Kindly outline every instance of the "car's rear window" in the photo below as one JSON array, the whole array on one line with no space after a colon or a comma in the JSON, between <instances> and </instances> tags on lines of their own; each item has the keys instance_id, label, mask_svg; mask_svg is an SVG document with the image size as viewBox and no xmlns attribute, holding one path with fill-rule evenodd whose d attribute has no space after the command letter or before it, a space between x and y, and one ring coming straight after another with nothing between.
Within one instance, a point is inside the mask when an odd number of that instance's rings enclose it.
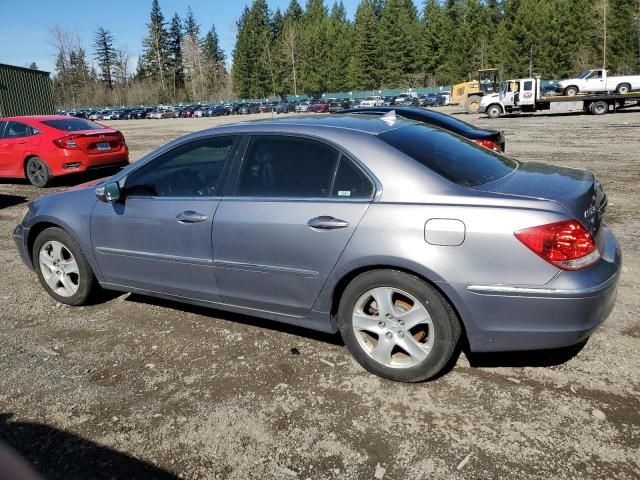
<instances>
[{"instance_id":1,"label":"car's rear window","mask_svg":"<svg viewBox=\"0 0 640 480\"><path fill-rule=\"evenodd\" d=\"M379 135L382 140L409 156L438 174L459 185L466 187L472 187L494 181L510 173L517 166L516 162L455 135L436 128L420 125L412 125L383 133Z\"/></svg>"},{"instance_id":2,"label":"car's rear window","mask_svg":"<svg viewBox=\"0 0 640 480\"><path fill-rule=\"evenodd\" d=\"M78 131L105 128L101 126L83 119L73 118L64 119L46 120L41 122L48 126L62 131L71 132Z\"/></svg>"}]
</instances>

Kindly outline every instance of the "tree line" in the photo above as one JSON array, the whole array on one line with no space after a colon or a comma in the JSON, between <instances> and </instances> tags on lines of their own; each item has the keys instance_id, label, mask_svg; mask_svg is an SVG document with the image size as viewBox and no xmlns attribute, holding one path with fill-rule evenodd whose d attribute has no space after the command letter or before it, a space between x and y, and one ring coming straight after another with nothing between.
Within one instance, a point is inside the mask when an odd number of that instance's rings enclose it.
<instances>
[{"instance_id":1,"label":"tree line","mask_svg":"<svg viewBox=\"0 0 640 480\"><path fill-rule=\"evenodd\" d=\"M233 58L232 75L234 92L240 97L255 98L271 95L330 92L454 84L471 78L479 68L497 67L502 76L515 77L536 74L548 79L559 79L583 69L605 66L619 73L637 72L640 65L640 0L426 0L419 11L412 0L361 0L352 22L348 19L341 1L335 2L329 9L323 0L307 0L304 9L297 0L292 0L284 12L270 10L266 0L255 0L242 13L237 23L237 35Z\"/></svg>"},{"instance_id":2,"label":"tree line","mask_svg":"<svg viewBox=\"0 0 640 480\"><path fill-rule=\"evenodd\" d=\"M254 0L244 8L237 22L237 32L230 73L214 25L205 34L190 7L183 19L177 13L167 22L157 0L153 0L137 65L133 69L128 48L118 46L111 31L101 26L96 30L89 50L85 49L77 36L62 28L51 28L51 36L56 49L54 92L56 104L64 107L208 100L232 98L261 98L291 94L308 94L456 84L474 77L479 68L497 67L503 79L537 74L547 79L559 79L584 69L604 66L618 73L638 73L640 68L640 0L425 0L418 9L412 0L360 0L353 19L348 18L342 1L306 0L303 7L298 0L291 0L285 10L271 10L266 0Z\"/></svg>"},{"instance_id":3,"label":"tree line","mask_svg":"<svg viewBox=\"0 0 640 480\"><path fill-rule=\"evenodd\" d=\"M227 98L231 96L230 78L225 65L226 59L214 25L205 34L201 34L201 28L190 6L183 20L176 12L168 23L164 18L158 0L153 0L146 35L142 41L142 51L135 70L131 69L131 56L126 47L118 47L111 31L101 26L95 31L89 53L82 45L78 36L60 27L50 29L50 35L56 50L56 74L53 80L55 104L67 108L94 105L147 104Z\"/></svg>"}]
</instances>

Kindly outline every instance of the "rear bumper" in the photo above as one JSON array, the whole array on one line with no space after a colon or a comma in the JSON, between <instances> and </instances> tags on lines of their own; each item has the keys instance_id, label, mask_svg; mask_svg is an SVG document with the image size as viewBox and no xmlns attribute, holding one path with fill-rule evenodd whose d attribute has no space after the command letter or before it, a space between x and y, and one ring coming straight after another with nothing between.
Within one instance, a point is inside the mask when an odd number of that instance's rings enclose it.
<instances>
[{"instance_id":1,"label":"rear bumper","mask_svg":"<svg viewBox=\"0 0 640 480\"><path fill-rule=\"evenodd\" d=\"M601 260L591 268L574 272L562 271L553 280L543 287L527 287L496 285L467 285L454 287L463 304L468 338L471 350L476 352L531 350L558 348L574 345L585 339L605 321L615 305L621 261L620 249L612 233L603 225L604 240Z\"/></svg>"},{"instance_id":2,"label":"rear bumper","mask_svg":"<svg viewBox=\"0 0 640 480\"><path fill-rule=\"evenodd\" d=\"M50 162L53 176L59 176L76 173L80 173L92 169L123 165L127 165L129 156L128 147L126 145L116 151L96 154L88 154L84 152L76 151L66 151L63 157L57 158L55 162Z\"/></svg>"}]
</instances>

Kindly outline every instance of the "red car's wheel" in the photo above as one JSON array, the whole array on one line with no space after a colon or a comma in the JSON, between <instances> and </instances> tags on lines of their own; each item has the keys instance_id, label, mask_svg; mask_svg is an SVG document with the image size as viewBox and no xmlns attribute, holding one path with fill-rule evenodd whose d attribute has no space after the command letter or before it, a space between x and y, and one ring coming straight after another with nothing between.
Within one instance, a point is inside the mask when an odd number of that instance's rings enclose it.
<instances>
[{"instance_id":1,"label":"red car's wheel","mask_svg":"<svg viewBox=\"0 0 640 480\"><path fill-rule=\"evenodd\" d=\"M26 175L31 184L37 187L42 188L46 187L51 181L53 177L47 164L43 160L38 157L31 157L26 163L25 170Z\"/></svg>"}]
</instances>

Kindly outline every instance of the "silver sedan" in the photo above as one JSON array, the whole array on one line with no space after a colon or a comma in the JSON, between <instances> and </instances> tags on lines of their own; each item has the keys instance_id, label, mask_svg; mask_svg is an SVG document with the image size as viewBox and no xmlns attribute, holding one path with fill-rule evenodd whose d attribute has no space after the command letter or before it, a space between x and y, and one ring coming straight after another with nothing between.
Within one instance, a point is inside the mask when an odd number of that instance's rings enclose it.
<instances>
[{"instance_id":1,"label":"silver sedan","mask_svg":"<svg viewBox=\"0 0 640 480\"><path fill-rule=\"evenodd\" d=\"M189 135L162 147L108 179L34 201L13 234L21 256L53 298L69 305L82 305L98 287L146 294L340 334L361 366L378 375L400 381L425 381L442 370L463 340L472 351L532 350L568 346L583 341L606 319L614 305L621 258L617 241L602 220L607 201L601 186L589 171L516 161L436 127L401 118L392 112L382 116L354 115L297 117L229 125Z\"/></svg>"}]
</instances>

